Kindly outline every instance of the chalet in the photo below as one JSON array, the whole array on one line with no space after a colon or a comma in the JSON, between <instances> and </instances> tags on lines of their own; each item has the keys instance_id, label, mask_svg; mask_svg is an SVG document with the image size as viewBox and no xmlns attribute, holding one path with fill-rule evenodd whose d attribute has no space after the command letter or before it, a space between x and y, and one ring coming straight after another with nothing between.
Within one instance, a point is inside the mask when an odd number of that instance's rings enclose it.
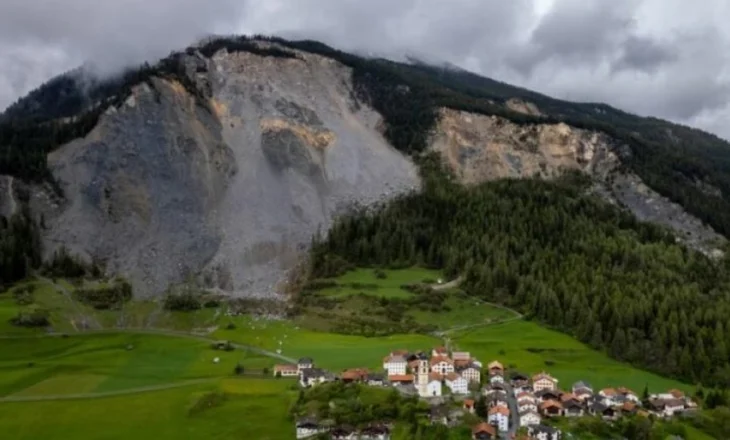
<instances>
[{"instance_id":1,"label":"chalet","mask_svg":"<svg viewBox=\"0 0 730 440\"><path fill-rule=\"evenodd\" d=\"M388 381L392 384L396 386L411 384L414 382L414 376L411 374L404 374L400 375L388 375Z\"/></svg>"},{"instance_id":2,"label":"chalet","mask_svg":"<svg viewBox=\"0 0 730 440\"><path fill-rule=\"evenodd\" d=\"M383 369L386 370L389 376L396 375L406 375L407 363L406 358L401 354L394 354L392 353L383 359Z\"/></svg>"},{"instance_id":3,"label":"chalet","mask_svg":"<svg viewBox=\"0 0 730 440\"><path fill-rule=\"evenodd\" d=\"M563 410L563 415L567 417L582 417L584 414L584 409L583 405L580 401L573 399L569 399L562 402Z\"/></svg>"},{"instance_id":4,"label":"chalet","mask_svg":"<svg viewBox=\"0 0 730 440\"><path fill-rule=\"evenodd\" d=\"M621 414L625 416L633 415L637 413L638 412L638 408L636 403L626 401L620 408L618 408Z\"/></svg>"},{"instance_id":5,"label":"chalet","mask_svg":"<svg viewBox=\"0 0 730 440\"><path fill-rule=\"evenodd\" d=\"M453 394L468 394L468 381L458 374L453 372L449 373L445 376L445 385L451 390Z\"/></svg>"},{"instance_id":6,"label":"chalet","mask_svg":"<svg viewBox=\"0 0 730 440\"><path fill-rule=\"evenodd\" d=\"M298 371L301 372L301 370L307 369L311 369L314 367L314 363L312 359L308 357L303 357L298 360L297 365Z\"/></svg>"},{"instance_id":7,"label":"chalet","mask_svg":"<svg viewBox=\"0 0 730 440\"><path fill-rule=\"evenodd\" d=\"M558 429L550 426L544 425L537 425L528 427L528 433L531 439L540 440L560 440L562 436L562 432Z\"/></svg>"},{"instance_id":8,"label":"chalet","mask_svg":"<svg viewBox=\"0 0 730 440\"><path fill-rule=\"evenodd\" d=\"M561 403L556 400L548 400L540 404L540 412L542 416L549 417L553 417L560 416L562 413L563 407Z\"/></svg>"},{"instance_id":9,"label":"chalet","mask_svg":"<svg viewBox=\"0 0 730 440\"><path fill-rule=\"evenodd\" d=\"M504 385L500 384L490 384L490 385L486 387L483 389L483 393L485 396L489 396L497 394L503 396L507 397L507 392L505 389Z\"/></svg>"},{"instance_id":10,"label":"chalet","mask_svg":"<svg viewBox=\"0 0 730 440\"><path fill-rule=\"evenodd\" d=\"M622 396L628 401L635 403L639 403L641 401L640 400L637 394L631 390L627 388L623 387L620 387L616 390L618 395Z\"/></svg>"},{"instance_id":11,"label":"chalet","mask_svg":"<svg viewBox=\"0 0 730 440\"><path fill-rule=\"evenodd\" d=\"M513 372L510 377L510 381L511 385L515 388L520 388L525 387L529 385L529 376L518 372Z\"/></svg>"},{"instance_id":12,"label":"chalet","mask_svg":"<svg viewBox=\"0 0 730 440\"><path fill-rule=\"evenodd\" d=\"M490 362L488 365L489 374L492 375L497 375L503 376L504 374L504 367L500 362L495 360L495 361Z\"/></svg>"},{"instance_id":13,"label":"chalet","mask_svg":"<svg viewBox=\"0 0 730 440\"><path fill-rule=\"evenodd\" d=\"M517 403L518 407L520 411L533 411L538 412L538 404L535 399L530 397L518 398Z\"/></svg>"},{"instance_id":14,"label":"chalet","mask_svg":"<svg viewBox=\"0 0 730 440\"><path fill-rule=\"evenodd\" d=\"M520 414L520 426L525 427L538 424L541 422L541 418L537 412L532 410L522 411L521 409Z\"/></svg>"},{"instance_id":15,"label":"chalet","mask_svg":"<svg viewBox=\"0 0 730 440\"><path fill-rule=\"evenodd\" d=\"M296 422L296 439L304 439L308 438L313 437L321 433L326 431L315 419L308 418L300 419Z\"/></svg>"},{"instance_id":16,"label":"chalet","mask_svg":"<svg viewBox=\"0 0 730 440\"><path fill-rule=\"evenodd\" d=\"M364 382L369 373L368 369L364 368L356 368L352 369L349 369L342 372L341 376L341 380L345 383Z\"/></svg>"},{"instance_id":17,"label":"chalet","mask_svg":"<svg viewBox=\"0 0 730 440\"><path fill-rule=\"evenodd\" d=\"M449 353L448 349L442 346L438 347L437 347L432 350L432 356L434 357L441 356L448 357Z\"/></svg>"},{"instance_id":18,"label":"chalet","mask_svg":"<svg viewBox=\"0 0 730 440\"><path fill-rule=\"evenodd\" d=\"M584 388L579 388L581 389L574 390L573 393L577 399L584 402L592 398L593 396L593 392L589 390Z\"/></svg>"},{"instance_id":19,"label":"chalet","mask_svg":"<svg viewBox=\"0 0 730 440\"><path fill-rule=\"evenodd\" d=\"M335 379L334 375L322 369L316 368L309 368L305 369L300 369L300 385L305 388L317 385L322 383L334 381Z\"/></svg>"},{"instance_id":20,"label":"chalet","mask_svg":"<svg viewBox=\"0 0 730 440\"><path fill-rule=\"evenodd\" d=\"M560 392L556 390L550 389L543 389L534 393L537 398L542 401L557 400L560 398Z\"/></svg>"},{"instance_id":21,"label":"chalet","mask_svg":"<svg viewBox=\"0 0 730 440\"><path fill-rule=\"evenodd\" d=\"M503 376L499 375L500 374L490 375L490 383L505 383Z\"/></svg>"},{"instance_id":22,"label":"chalet","mask_svg":"<svg viewBox=\"0 0 730 440\"><path fill-rule=\"evenodd\" d=\"M578 381L572 385L572 392L577 395L579 390L580 391L586 391L590 393L591 394L593 394L593 389L590 383L583 381Z\"/></svg>"},{"instance_id":23,"label":"chalet","mask_svg":"<svg viewBox=\"0 0 730 440\"><path fill-rule=\"evenodd\" d=\"M503 432L508 431L509 427L509 419L510 413L509 409L502 406L495 406L489 410L488 415L488 422L496 426L498 430Z\"/></svg>"},{"instance_id":24,"label":"chalet","mask_svg":"<svg viewBox=\"0 0 730 440\"><path fill-rule=\"evenodd\" d=\"M452 354L452 358L454 361L461 360L474 361L471 357L471 356L469 352L453 352Z\"/></svg>"},{"instance_id":25,"label":"chalet","mask_svg":"<svg viewBox=\"0 0 730 440\"><path fill-rule=\"evenodd\" d=\"M610 406L604 404L599 401L597 401L587 407L589 414L599 416L606 420L615 420L617 417L617 412Z\"/></svg>"},{"instance_id":26,"label":"chalet","mask_svg":"<svg viewBox=\"0 0 730 440\"><path fill-rule=\"evenodd\" d=\"M390 440L390 428L385 425L372 425L365 428L360 431L359 440Z\"/></svg>"},{"instance_id":27,"label":"chalet","mask_svg":"<svg viewBox=\"0 0 730 440\"><path fill-rule=\"evenodd\" d=\"M463 409L467 412L473 414L475 413L475 401L472 399L465 399L463 402Z\"/></svg>"},{"instance_id":28,"label":"chalet","mask_svg":"<svg viewBox=\"0 0 730 440\"><path fill-rule=\"evenodd\" d=\"M297 365L291 364L279 364L274 366L273 371L273 375L276 377L298 377L299 373Z\"/></svg>"},{"instance_id":29,"label":"chalet","mask_svg":"<svg viewBox=\"0 0 730 440\"><path fill-rule=\"evenodd\" d=\"M462 366L456 367L456 372L460 374L466 380L471 383L475 383L479 384L481 381L481 372L479 368L473 364L469 363Z\"/></svg>"},{"instance_id":30,"label":"chalet","mask_svg":"<svg viewBox=\"0 0 730 440\"><path fill-rule=\"evenodd\" d=\"M371 386L382 386L384 385L386 380L384 375L379 373L368 373L366 377L365 378L366 383Z\"/></svg>"},{"instance_id":31,"label":"chalet","mask_svg":"<svg viewBox=\"0 0 730 440\"><path fill-rule=\"evenodd\" d=\"M449 373L453 373L455 371L454 364L453 360L445 356L436 356L431 358L430 363L432 372L436 372L445 375Z\"/></svg>"},{"instance_id":32,"label":"chalet","mask_svg":"<svg viewBox=\"0 0 730 440\"><path fill-rule=\"evenodd\" d=\"M480 423L472 428L472 440L493 440L497 438L497 430L494 426L487 423Z\"/></svg>"},{"instance_id":33,"label":"chalet","mask_svg":"<svg viewBox=\"0 0 730 440\"><path fill-rule=\"evenodd\" d=\"M498 406L509 407L508 401L506 396L495 394L486 397L485 402L488 408L492 408Z\"/></svg>"},{"instance_id":34,"label":"chalet","mask_svg":"<svg viewBox=\"0 0 730 440\"><path fill-rule=\"evenodd\" d=\"M527 391L522 391L516 394L516 399L519 401L524 400L528 400L534 402L537 400L535 396L531 393Z\"/></svg>"},{"instance_id":35,"label":"chalet","mask_svg":"<svg viewBox=\"0 0 730 440\"><path fill-rule=\"evenodd\" d=\"M537 393L537 391L549 389L550 390L556 390L557 388L558 380L554 378L545 372L540 373L532 377L533 388Z\"/></svg>"},{"instance_id":36,"label":"chalet","mask_svg":"<svg viewBox=\"0 0 730 440\"><path fill-rule=\"evenodd\" d=\"M685 401L680 399L674 398L669 399L653 399L649 401L649 408L652 412L658 416L665 417L671 417L678 413L682 412L685 408Z\"/></svg>"},{"instance_id":37,"label":"chalet","mask_svg":"<svg viewBox=\"0 0 730 440\"><path fill-rule=\"evenodd\" d=\"M331 440L358 440L359 436L356 430L349 426L338 426L332 429L331 429L329 434Z\"/></svg>"}]
</instances>

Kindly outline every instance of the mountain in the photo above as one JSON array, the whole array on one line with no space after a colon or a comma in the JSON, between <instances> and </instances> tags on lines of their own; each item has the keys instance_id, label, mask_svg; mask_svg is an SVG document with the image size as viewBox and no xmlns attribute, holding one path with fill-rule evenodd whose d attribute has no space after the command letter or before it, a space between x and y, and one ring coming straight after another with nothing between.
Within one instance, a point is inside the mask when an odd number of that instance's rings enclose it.
<instances>
[{"instance_id":1,"label":"mountain","mask_svg":"<svg viewBox=\"0 0 730 440\"><path fill-rule=\"evenodd\" d=\"M314 233L326 231L336 216L356 206L383 202L421 187L416 158L427 152L438 152L461 182L472 184L503 177L555 177L574 169L593 177L593 191L633 212L639 218L664 224L676 230L679 239L706 253L718 255L730 228L730 151L726 142L707 133L652 118L637 117L602 104L567 103L454 68L362 58L312 41L235 37L209 40L109 80L88 80L81 69L54 79L14 104L0 118L0 214L9 218L27 205L28 216L40 225L40 239L46 260L59 247L129 279L137 296L159 295L171 285L195 279L209 288L238 295L266 295L286 289L287 273L301 261Z\"/></svg>"}]
</instances>

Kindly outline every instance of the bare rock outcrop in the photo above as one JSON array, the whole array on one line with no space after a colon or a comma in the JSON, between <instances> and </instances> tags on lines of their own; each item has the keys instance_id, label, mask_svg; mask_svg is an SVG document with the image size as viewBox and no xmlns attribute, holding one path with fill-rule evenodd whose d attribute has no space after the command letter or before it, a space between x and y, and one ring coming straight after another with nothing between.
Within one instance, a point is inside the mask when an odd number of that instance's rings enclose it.
<instances>
[{"instance_id":1,"label":"bare rock outcrop","mask_svg":"<svg viewBox=\"0 0 730 440\"><path fill-rule=\"evenodd\" d=\"M623 165L622 160L630 157L630 149L604 134L575 128L564 124L528 124L520 125L496 116L486 116L448 109L442 109L439 124L432 137L431 148L439 152L453 171L464 183L471 184L501 178L522 178L529 177L554 178L569 170L581 171L593 177L596 183L594 190L608 200L628 209L640 219L665 225L673 229L682 241L709 254L718 254L718 248L726 239L696 218L686 213L682 207L661 196L646 185L642 180Z\"/></svg>"},{"instance_id":2,"label":"bare rock outcrop","mask_svg":"<svg viewBox=\"0 0 730 440\"><path fill-rule=\"evenodd\" d=\"M297 58L263 57L246 52L232 53L222 51L210 58L190 57L195 69L193 79L209 92L210 99L195 98L181 83L160 78L138 86L124 104L108 110L90 134L61 147L49 156L50 167L68 199L56 208L44 198L44 191L36 191L31 202L35 210L43 214L48 227L43 232L47 253L61 243L85 258L104 262L110 272L126 274L138 295L158 295L170 285L197 277L210 287L236 295L274 294L285 273L298 262L316 230L326 231L335 215L353 203L370 204L419 187L418 173L412 162L388 144L376 129L381 116L353 96L350 69L325 57L302 53Z\"/></svg>"}]
</instances>

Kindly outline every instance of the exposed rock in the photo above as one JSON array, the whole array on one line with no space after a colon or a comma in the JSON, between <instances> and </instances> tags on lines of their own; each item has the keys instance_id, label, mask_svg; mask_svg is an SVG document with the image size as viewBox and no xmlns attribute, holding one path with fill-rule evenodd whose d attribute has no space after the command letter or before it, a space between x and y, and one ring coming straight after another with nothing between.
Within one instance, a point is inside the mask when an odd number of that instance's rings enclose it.
<instances>
[{"instance_id":1,"label":"exposed rock","mask_svg":"<svg viewBox=\"0 0 730 440\"><path fill-rule=\"evenodd\" d=\"M431 148L441 153L450 167L464 183L471 184L506 177L530 177L553 178L569 170L579 170L593 177L597 184L595 191L605 198L630 210L640 219L665 225L672 228L683 241L711 255L718 255L718 247L726 240L696 218L686 213L682 207L661 196L644 184L638 176L626 170L622 163L630 154L630 150L604 134L574 128L564 124L531 124L519 125L500 117L479 115L447 109L442 109L440 124L432 137Z\"/></svg>"},{"instance_id":2,"label":"exposed rock","mask_svg":"<svg viewBox=\"0 0 730 440\"><path fill-rule=\"evenodd\" d=\"M298 60L223 51L209 59L192 56L189 64L197 82L210 90L210 99L194 98L181 83L160 79L138 86L122 106L109 109L91 133L58 149L49 156L49 165L68 198L65 204L54 209L39 191L33 201L35 211L44 213L49 228L44 234L47 253L62 243L82 257L104 261L109 271L127 275L138 295L158 295L169 286L196 276L209 287L240 295L270 295L289 268L295 266L317 229L326 231L337 212L352 202L370 204L419 186L416 168L409 160L386 143L375 127L382 118L363 103L354 103L350 70L330 59L303 53Z\"/></svg>"},{"instance_id":3,"label":"exposed rock","mask_svg":"<svg viewBox=\"0 0 730 440\"><path fill-rule=\"evenodd\" d=\"M519 99L515 98L511 98L505 102L506 107L514 111L525 114L535 116L541 116L542 114L537 106L533 103L529 102Z\"/></svg>"}]
</instances>

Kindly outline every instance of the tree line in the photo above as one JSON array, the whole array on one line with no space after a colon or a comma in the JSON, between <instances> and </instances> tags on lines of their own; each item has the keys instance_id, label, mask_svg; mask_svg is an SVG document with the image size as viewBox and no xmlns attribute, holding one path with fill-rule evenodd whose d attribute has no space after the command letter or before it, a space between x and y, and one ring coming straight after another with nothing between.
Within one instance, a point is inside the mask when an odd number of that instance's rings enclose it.
<instances>
[{"instance_id":1,"label":"tree line","mask_svg":"<svg viewBox=\"0 0 730 440\"><path fill-rule=\"evenodd\" d=\"M730 387L730 313L730 260L715 261L678 243L672 233L660 226L640 222L632 215L587 194L589 183L580 175L569 175L555 183L536 180L503 180L467 188L454 182L437 157L427 156L422 160L423 192L406 195L374 210L356 211L338 220L326 237L315 238L312 249L312 278L334 277L350 265L383 266L423 265L442 269L450 276L464 275L461 288L475 297L516 308L531 318L565 332L615 358L685 381Z\"/></svg>"}]
</instances>

